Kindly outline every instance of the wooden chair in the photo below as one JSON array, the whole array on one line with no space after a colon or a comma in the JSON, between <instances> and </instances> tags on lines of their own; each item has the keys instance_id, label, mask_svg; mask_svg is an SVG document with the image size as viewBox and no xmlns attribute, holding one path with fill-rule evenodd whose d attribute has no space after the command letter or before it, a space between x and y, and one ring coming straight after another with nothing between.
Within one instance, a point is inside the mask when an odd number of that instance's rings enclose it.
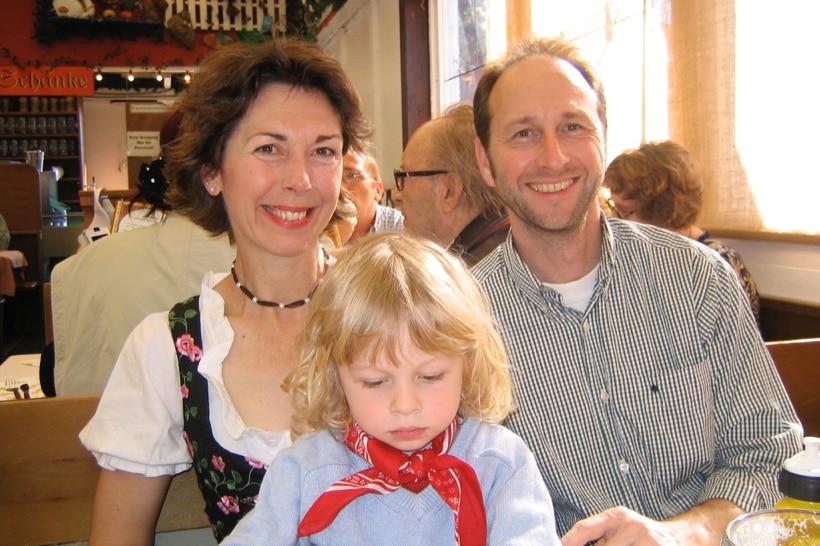
<instances>
[{"instance_id":1,"label":"wooden chair","mask_svg":"<svg viewBox=\"0 0 820 546\"><path fill-rule=\"evenodd\" d=\"M6 222L11 236L10 249L21 251L29 265L15 270L15 296L12 308L12 330L16 335L22 331L38 331L42 329L40 324L42 303L41 286L44 273L44 266L42 248L42 210L40 177L34 166L24 163L0 163L0 211Z\"/></svg>"},{"instance_id":2,"label":"wooden chair","mask_svg":"<svg viewBox=\"0 0 820 546\"><path fill-rule=\"evenodd\" d=\"M773 359L787 391L793 403L799 418L803 424L805 436L820 436L820 338L766 342L766 345Z\"/></svg>"},{"instance_id":3,"label":"wooden chair","mask_svg":"<svg viewBox=\"0 0 820 546\"><path fill-rule=\"evenodd\" d=\"M0 163L0 196L0 212L4 217L11 235L10 249L19 250L25 255L29 265L22 274L21 283L36 283L42 280L41 243L42 208L39 175L33 166L25 163Z\"/></svg>"},{"instance_id":4,"label":"wooden chair","mask_svg":"<svg viewBox=\"0 0 820 546\"><path fill-rule=\"evenodd\" d=\"M86 540L89 535L94 496L99 472L95 459L78 441L78 433L92 416L99 401L99 395L0 402L0 473L4 491L0 498L0 513L4 522L0 535L0 545L41 545ZM193 529L210 526L203 512L203 503L193 471L188 471L173 478L157 527L158 531Z\"/></svg>"}]
</instances>

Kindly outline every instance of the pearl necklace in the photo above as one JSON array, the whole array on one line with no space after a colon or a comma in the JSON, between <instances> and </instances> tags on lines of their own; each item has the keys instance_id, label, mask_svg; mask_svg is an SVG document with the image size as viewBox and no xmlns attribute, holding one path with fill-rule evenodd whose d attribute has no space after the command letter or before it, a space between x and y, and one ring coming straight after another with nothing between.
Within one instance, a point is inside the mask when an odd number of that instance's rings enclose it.
<instances>
[{"instance_id":1,"label":"pearl necklace","mask_svg":"<svg viewBox=\"0 0 820 546\"><path fill-rule=\"evenodd\" d=\"M237 288L254 303L264 307L271 307L281 309L288 309L297 308L306 305L310 300L318 287L319 281L313 287L306 298L287 303L282 303L271 301L261 300L248 288L239 281L235 269L235 259L231 267L231 274ZM326 270L330 261L330 257L323 246L322 250L324 257L324 267L321 272L322 276Z\"/></svg>"}]
</instances>

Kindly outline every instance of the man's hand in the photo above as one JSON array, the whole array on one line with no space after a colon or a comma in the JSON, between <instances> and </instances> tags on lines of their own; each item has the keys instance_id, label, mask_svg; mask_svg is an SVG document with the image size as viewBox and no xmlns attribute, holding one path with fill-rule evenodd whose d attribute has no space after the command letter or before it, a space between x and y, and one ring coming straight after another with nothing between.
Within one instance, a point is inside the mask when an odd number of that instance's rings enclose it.
<instances>
[{"instance_id":1,"label":"man's hand","mask_svg":"<svg viewBox=\"0 0 820 546\"><path fill-rule=\"evenodd\" d=\"M598 546L671 546L685 545L696 546L716 546L720 544L723 531L726 525L743 511L733 503L723 500L711 500L696 506L688 511L666 521L658 521L650 519L624 507L616 507L582 520L575 524L561 540L563 546L584 546L589 543L594 543Z\"/></svg>"}]
</instances>

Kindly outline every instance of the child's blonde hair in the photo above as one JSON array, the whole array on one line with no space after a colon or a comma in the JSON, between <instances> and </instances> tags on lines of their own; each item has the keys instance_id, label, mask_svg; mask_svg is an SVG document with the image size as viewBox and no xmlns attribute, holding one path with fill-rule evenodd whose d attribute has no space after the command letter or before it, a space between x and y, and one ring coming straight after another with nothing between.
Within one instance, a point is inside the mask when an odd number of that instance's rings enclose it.
<instances>
[{"instance_id":1,"label":"child's blonde hair","mask_svg":"<svg viewBox=\"0 0 820 546\"><path fill-rule=\"evenodd\" d=\"M464 372L459 415L496 423L502 421L512 409L512 392L508 361L503 344L486 307L483 295L463 263L430 241L406 234L385 232L366 236L351 246L325 276L310 303L311 314L304 332L300 362L282 386L291 393L295 408L293 432L295 437L309 429L328 428L346 429L351 423L350 412L340 382L337 367L350 364L363 350L373 357L383 355L396 365L400 362L396 350L402 333L406 332L412 342L425 352L463 358Z\"/></svg>"}]
</instances>

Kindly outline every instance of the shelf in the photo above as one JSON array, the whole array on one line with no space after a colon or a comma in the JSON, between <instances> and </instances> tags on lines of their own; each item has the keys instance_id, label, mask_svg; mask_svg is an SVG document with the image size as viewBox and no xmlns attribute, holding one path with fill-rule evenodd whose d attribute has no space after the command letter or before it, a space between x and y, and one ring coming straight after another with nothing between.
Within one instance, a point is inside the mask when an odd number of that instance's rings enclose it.
<instances>
[{"instance_id":1,"label":"shelf","mask_svg":"<svg viewBox=\"0 0 820 546\"><path fill-rule=\"evenodd\" d=\"M23 139L36 138L40 139L63 138L70 138L74 139L80 136L75 133L72 134L68 133L57 133L35 134L10 134L4 133L0 134L0 138L7 139Z\"/></svg>"},{"instance_id":2,"label":"shelf","mask_svg":"<svg viewBox=\"0 0 820 546\"><path fill-rule=\"evenodd\" d=\"M21 116L42 116L46 117L63 116L67 116L72 117L76 116L77 112L76 110L68 110L64 111L45 112L41 111L29 111L25 112L15 111L0 111L0 116L20 117Z\"/></svg>"},{"instance_id":3,"label":"shelf","mask_svg":"<svg viewBox=\"0 0 820 546\"><path fill-rule=\"evenodd\" d=\"M49 17L48 23L52 30L51 39L56 40L63 40L75 36L80 36L90 39L96 39L102 37L110 37L131 40L144 37L150 38L156 41L162 41L165 28L164 23L158 23L142 21L132 21L120 19L89 19L65 17Z\"/></svg>"}]
</instances>

